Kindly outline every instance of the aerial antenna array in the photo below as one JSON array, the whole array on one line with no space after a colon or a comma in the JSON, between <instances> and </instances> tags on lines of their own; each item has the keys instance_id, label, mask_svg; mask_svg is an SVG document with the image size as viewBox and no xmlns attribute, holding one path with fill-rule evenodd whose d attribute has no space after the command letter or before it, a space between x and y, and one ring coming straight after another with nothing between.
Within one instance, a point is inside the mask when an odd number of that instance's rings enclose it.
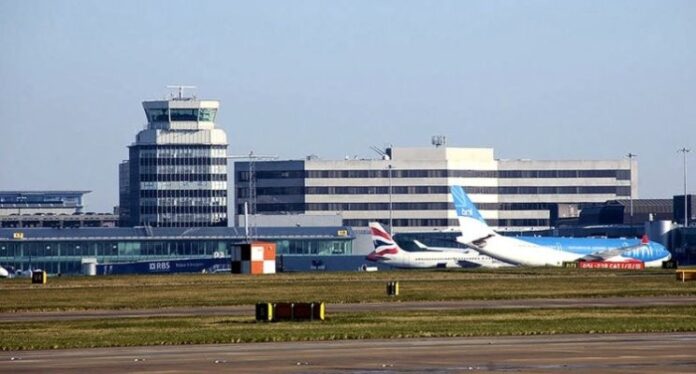
<instances>
[{"instance_id":1,"label":"aerial antenna array","mask_svg":"<svg viewBox=\"0 0 696 374\"><path fill-rule=\"evenodd\" d=\"M442 147L440 146L446 145L446 136L440 135L434 135L436 136L432 136L431 141L432 145L433 145L437 148Z\"/></svg>"},{"instance_id":2,"label":"aerial antenna array","mask_svg":"<svg viewBox=\"0 0 696 374\"><path fill-rule=\"evenodd\" d=\"M184 94L184 89L192 89L192 90L197 88L196 86L188 85L169 85L166 87L170 90L169 97L172 99L180 100L184 100L185 99ZM178 96L175 96L173 90L176 89ZM195 99L195 94L190 97Z\"/></svg>"}]
</instances>

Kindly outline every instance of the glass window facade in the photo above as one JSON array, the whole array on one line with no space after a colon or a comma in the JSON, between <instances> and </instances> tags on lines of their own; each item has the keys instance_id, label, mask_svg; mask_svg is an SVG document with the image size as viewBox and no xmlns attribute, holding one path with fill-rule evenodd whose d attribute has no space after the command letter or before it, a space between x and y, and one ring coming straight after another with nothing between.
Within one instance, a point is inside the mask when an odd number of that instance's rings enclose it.
<instances>
[{"instance_id":1,"label":"glass window facade","mask_svg":"<svg viewBox=\"0 0 696 374\"><path fill-rule=\"evenodd\" d=\"M317 170L275 171L259 171L255 173L258 179L274 179L297 178L324 179L328 178L335 179L370 178L389 178L390 173L392 178L490 178L511 179L532 178L536 179L543 178L612 178L622 180L630 180L630 170L624 169L613 169L567 170L563 169L559 170L462 170L440 169L408 169L404 170L392 168L391 172L387 170ZM237 176L238 180L248 180L248 172L240 171Z\"/></svg>"},{"instance_id":2,"label":"glass window facade","mask_svg":"<svg viewBox=\"0 0 696 374\"><path fill-rule=\"evenodd\" d=\"M65 241L61 240L31 241L0 241L0 265L24 270L33 269L41 269L53 274L80 273L82 257L95 257L99 263L111 263L137 261L194 258L211 258L219 252L229 257L230 249L239 241L224 239L167 239L157 240L135 239L127 240L83 240ZM298 255L352 255L352 238L307 239L297 238L262 240L276 243L277 254Z\"/></svg>"},{"instance_id":3,"label":"glass window facade","mask_svg":"<svg viewBox=\"0 0 696 374\"><path fill-rule=\"evenodd\" d=\"M151 108L146 111L147 118L150 123L178 121L201 121L214 122L218 110L214 108L202 108L184 109L174 108L170 109L164 108Z\"/></svg>"},{"instance_id":4,"label":"glass window facade","mask_svg":"<svg viewBox=\"0 0 696 374\"><path fill-rule=\"evenodd\" d=\"M131 226L143 225L158 227L227 226L227 172L226 145L135 145L130 148L131 156L129 164L130 182L130 195L128 199L130 206Z\"/></svg>"}]
</instances>

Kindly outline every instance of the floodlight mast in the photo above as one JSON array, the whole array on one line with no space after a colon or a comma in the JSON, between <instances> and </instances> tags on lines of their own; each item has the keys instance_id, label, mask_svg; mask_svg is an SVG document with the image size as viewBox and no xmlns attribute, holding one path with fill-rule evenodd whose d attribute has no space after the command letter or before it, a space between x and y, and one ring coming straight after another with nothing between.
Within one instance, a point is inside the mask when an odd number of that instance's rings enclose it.
<instances>
[{"instance_id":1,"label":"floodlight mast","mask_svg":"<svg viewBox=\"0 0 696 374\"><path fill-rule=\"evenodd\" d=\"M249 217L256 214L256 186L255 161L260 160L274 160L278 159L278 155L260 155L254 154L253 150L247 155L235 155L227 156L228 159L248 160L248 190L249 188L248 204L245 204L245 225L246 239L250 242L257 237L256 223L254 219L250 225Z\"/></svg>"},{"instance_id":2,"label":"floodlight mast","mask_svg":"<svg viewBox=\"0 0 696 374\"><path fill-rule=\"evenodd\" d=\"M684 227L688 227L688 209L687 202L688 204L687 191L687 155L691 150L688 148L684 147L680 149L679 148L678 152L683 153L683 162L684 168L683 172L684 196Z\"/></svg>"},{"instance_id":3,"label":"floodlight mast","mask_svg":"<svg viewBox=\"0 0 696 374\"><path fill-rule=\"evenodd\" d=\"M632 226L633 222L634 211L633 200L633 158L637 157L638 155L629 152L626 156L629 160L630 180L630 196L629 194L630 200L630 223Z\"/></svg>"}]
</instances>

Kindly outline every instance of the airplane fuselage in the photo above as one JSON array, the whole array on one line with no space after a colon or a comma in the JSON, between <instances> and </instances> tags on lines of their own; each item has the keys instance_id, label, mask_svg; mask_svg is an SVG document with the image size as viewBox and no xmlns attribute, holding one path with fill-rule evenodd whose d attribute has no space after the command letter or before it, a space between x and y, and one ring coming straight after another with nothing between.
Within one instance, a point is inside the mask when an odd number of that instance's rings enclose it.
<instances>
[{"instance_id":1,"label":"airplane fuselage","mask_svg":"<svg viewBox=\"0 0 696 374\"><path fill-rule=\"evenodd\" d=\"M460 253L453 251L444 252L426 251L404 252L399 253L398 255L386 256L374 259L368 258L394 267L401 268L456 268L467 267L468 262L471 267L476 266L472 261L474 257L466 253Z\"/></svg>"},{"instance_id":2,"label":"airplane fuselage","mask_svg":"<svg viewBox=\"0 0 696 374\"><path fill-rule=\"evenodd\" d=\"M499 235L494 235L478 244L477 250L490 256L510 263L529 266L560 266L565 262L574 261L591 254L618 248L636 247L608 260L621 261L629 259L643 261L647 267L661 266L662 262L671 258L670 254L660 243L650 242L642 245L640 239L609 239L585 238L535 237L507 237Z\"/></svg>"}]
</instances>

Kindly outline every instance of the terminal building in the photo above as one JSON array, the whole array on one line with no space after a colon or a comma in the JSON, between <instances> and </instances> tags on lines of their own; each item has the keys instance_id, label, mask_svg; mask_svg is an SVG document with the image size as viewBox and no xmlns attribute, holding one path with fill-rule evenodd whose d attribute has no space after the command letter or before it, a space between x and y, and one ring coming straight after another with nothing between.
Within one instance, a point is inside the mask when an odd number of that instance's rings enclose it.
<instances>
[{"instance_id":1,"label":"terminal building","mask_svg":"<svg viewBox=\"0 0 696 374\"><path fill-rule=\"evenodd\" d=\"M216 128L215 121L220 102L213 100L200 100L194 97L184 97L180 86L179 95L166 100L142 102L148 122L146 128L137 134L135 142L129 146L129 159L119 165L119 204L119 226L184 227L227 226L227 138L223 129Z\"/></svg>"},{"instance_id":2,"label":"terminal building","mask_svg":"<svg viewBox=\"0 0 696 374\"><path fill-rule=\"evenodd\" d=\"M243 221L244 204L250 201L249 185L255 185L256 200L252 214L263 215L314 215L341 214L343 225L358 228L365 228L371 220L387 224L391 222L395 232L417 232L455 229L458 225L449 189L451 185L461 185L477 205L487 222L498 230L530 230L547 229L552 225L550 210L559 204L572 204L581 210L585 205L637 197L637 167L635 160L624 159L591 161L585 160L572 161L562 160L549 161L496 159L492 148L457 148L438 146L431 148L388 148L380 159L321 160L313 156L303 160L273 161L255 161L254 184L249 183L249 162L235 162L235 223Z\"/></svg>"},{"instance_id":3,"label":"terminal building","mask_svg":"<svg viewBox=\"0 0 696 374\"><path fill-rule=\"evenodd\" d=\"M83 261L88 258L99 264L115 264L144 261L152 261L224 259L228 260L233 246L248 240L244 229L228 227L170 228L139 227L135 228L89 228L67 229L36 228L28 229L0 229L0 266L18 270L42 269L51 274L80 274ZM355 269L364 262L364 255L353 254L354 233L348 227L289 227L285 228L257 228L255 239L276 244L276 263L278 271L340 270Z\"/></svg>"},{"instance_id":4,"label":"terminal building","mask_svg":"<svg viewBox=\"0 0 696 374\"><path fill-rule=\"evenodd\" d=\"M117 219L116 215L109 213L84 212L84 195L91 191L57 191L0 191L0 227L11 228L46 227L60 228L77 227L116 227Z\"/></svg>"},{"instance_id":5,"label":"terminal building","mask_svg":"<svg viewBox=\"0 0 696 374\"><path fill-rule=\"evenodd\" d=\"M92 191L0 191L0 215L4 215L17 214L15 215L42 213L65 214L81 213L84 208L84 195Z\"/></svg>"}]
</instances>

